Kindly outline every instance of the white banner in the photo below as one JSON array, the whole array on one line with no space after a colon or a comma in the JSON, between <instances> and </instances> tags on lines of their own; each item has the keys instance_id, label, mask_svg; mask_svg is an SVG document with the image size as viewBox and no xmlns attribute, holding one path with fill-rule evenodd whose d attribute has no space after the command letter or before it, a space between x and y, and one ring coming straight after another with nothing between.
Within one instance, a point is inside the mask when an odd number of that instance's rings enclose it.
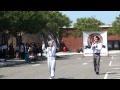
<instances>
[{"instance_id":1,"label":"white banner","mask_svg":"<svg viewBox=\"0 0 120 90\"><path fill-rule=\"evenodd\" d=\"M93 56L93 49L92 51L91 47L93 40L93 38L94 36L98 36L100 39L100 41L102 44L101 56L107 56L108 54L108 48L107 44L108 46L107 41L107 31L105 32L83 32L83 42L84 52L84 56Z\"/></svg>"}]
</instances>

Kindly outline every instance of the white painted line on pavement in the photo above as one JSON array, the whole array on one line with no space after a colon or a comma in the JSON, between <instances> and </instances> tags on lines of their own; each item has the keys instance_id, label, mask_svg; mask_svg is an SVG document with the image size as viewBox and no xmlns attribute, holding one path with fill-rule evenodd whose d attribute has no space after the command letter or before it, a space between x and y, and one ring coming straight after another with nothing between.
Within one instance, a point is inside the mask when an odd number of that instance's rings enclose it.
<instances>
[{"instance_id":1,"label":"white painted line on pavement","mask_svg":"<svg viewBox=\"0 0 120 90\"><path fill-rule=\"evenodd\" d=\"M76 59L80 59L82 58L78 58Z\"/></svg>"},{"instance_id":2,"label":"white painted line on pavement","mask_svg":"<svg viewBox=\"0 0 120 90\"><path fill-rule=\"evenodd\" d=\"M113 55L111 59L115 58L113 57Z\"/></svg>"},{"instance_id":3,"label":"white painted line on pavement","mask_svg":"<svg viewBox=\"0 0 120 90\"><path fill-rule=\"evenodd\" d=\"M109 72L107 72L104 77L104 79L107 79Z\"/></svg>"},{"instance_id":4,"label":"white painted line on pavement","mask_svg":"<svg viewBox=\"0 0 120 90\"><path fill-rule=\"evenodd\" d=\"M104 60L99 60L102 61Z\"/></svg>"},{"instance_id":5,"label":"white painted line on pavement","mask_svg":"<svg viewBox=\"0 0 120 90\"><path fill-rule=\"evenodd\" d=\"M120 69L120 68L111 68L114 69Z\"/></svg>"},{"instance_id":6,"label":"white painted line on pavement","mask_svg":"<svg viewBox=\"0 0 120 90\"><path fill-rule=\"evenodd\" d=\"M109 66L113 65L112 64L112 61L110 61Z\"/></svg>"},{"instance_id":7,"label":"white painted line on pavement","mask_svg":"<svg viewBox=\"0 0 120 90\"><path fill-rule=\"evenodd\" d=\"M36 65L31 65L34 66L39 66L41 64L34 64Z\"/></svg>"},{"instance_id":8,"label":"white painted line on pavement","mask_svg":"<svg viewBox=\"0 0 120 90\"><path fill-rule=\"evenodd\" d=\"M87 65L89 63L84 63L81 65Z\"/></svg>"}]
</instances>

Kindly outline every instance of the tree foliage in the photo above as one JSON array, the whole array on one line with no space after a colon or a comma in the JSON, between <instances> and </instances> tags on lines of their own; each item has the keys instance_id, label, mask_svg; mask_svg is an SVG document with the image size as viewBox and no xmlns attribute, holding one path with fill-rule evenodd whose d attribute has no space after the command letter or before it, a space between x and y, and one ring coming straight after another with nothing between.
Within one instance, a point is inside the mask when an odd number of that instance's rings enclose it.
<instances>
[{"instance_id":1,"label":"tree foliage","mask_svg":"<svg viewBox=\"0 0 120 90\"><path fill-rule=\"evenodd\" d=\"M8 34L16 37L18 33L21 33L22 32L26 34L30 33L31 34L35 34L39 32L49 32L54 35L57 36L58 32L59 32L59 28L65 27L63 26L69 27L71 23L71 20L65 15L64 15L58 11L0 11L0 32L6 32L6 31L10 33Z\"/></svg>"},{"instance_id":2,"label":"tree foliage","mask_svg":"<svg viewBox=\"0 0 120 90\"><path fill-rule=\"evenodd\" d=\"M102 22L98 20L93 17L88 17L90 18L78 18L76 23L74 25L74 29L75 27L76 31L72 33L73 36L78 37L82 36L82 32L85 31L99 31L100 30L99 25L105 24L103 23Z\"/></svg>"},{"instance_id":3,"label":"tree foliage","mask_svg":"<svg viewBox=\"0 0 120 90\"><path fill-rule=\"evenodd\" d=\"M112 28L110 28L110 30L108 32L109 35L120 35L120 14L117 18L116 16L116 20L112 23Z\"/></svg>"}]
</instances>

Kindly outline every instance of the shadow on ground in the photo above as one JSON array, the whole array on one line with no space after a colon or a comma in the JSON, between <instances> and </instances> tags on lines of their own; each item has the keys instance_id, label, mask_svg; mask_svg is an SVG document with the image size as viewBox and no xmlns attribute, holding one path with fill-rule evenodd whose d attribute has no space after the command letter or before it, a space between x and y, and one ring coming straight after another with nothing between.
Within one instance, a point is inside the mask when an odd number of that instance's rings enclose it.
<instances>
[{"instance_id":1,"label":"shadow on ground","mask_svg":"<svg viewBox=\"0 0 120 90\"><path fill-rule=\"evenodd\" d=\"M105 75L107 73L99 73L99 75Z\"/></svg>"},{"instance_id":2,"label":"shadow on ground","mask_svg":"<svg viewBox=\"0 0 120 90\"><path fill-rule=\"evenodd\" d=\"M110 75L115 74L119 74L115 72L111 72L111 73L108 74Z\"/></svg>"},{"instance_id":3,"label":"shadow on ground","mask_svg":"<svg viewBox=\"0 0 120 90\"><path fill-rule=\"evenodd\" d=\"M63 55L61 56L56 56L56 60L69 60L69 58L73 58L77 55ZM42 60L40 56L38 59L38 61L44 61L48 59L44 56L43 55ZM82 54L81 56L80 54L79 56L83 58Z\"/></svg>"},{"instance_id":4,"label":"shadow on ground","mask_svg":"<svg viewBox=\"0 0 120 90\"><path fill-rule=\"evenodd\" d=\"M57 55L56 60L69 60L70 56L71 55L65 55L63 56L58 56Z\"/></svg>"},{"instance_id":5,"label":"shadow on ground","mask_svg":"<svg viewBox=\"0 0 120 90\"><path fill-rule=\"evenodd\" d=\"M75 78L71 77L66 78L62 77L60 78L55 78L58 79L73 79Z\"/></svg>"},{"instance_id":6,"label":"shadow on ground","mask_svg":"<svg viewBox=\"0 0 120 90\"><path fill-rule=\"evenodd\" d=\"M109 75L116 74L118 74L116 72L113 72L109 73ZM107 73L99 73L99 75L105 75Z\"/></svg>"},{"instance_id":7,"label":"shadow on ground","mask_svg":"<svg viewBox=\"0 0 120 90\"><path fill-rule=\"evenodd\" d=\"M3 78L4 76L5 75L0 75L0 78Z\"/></svg>"}]
</instances>

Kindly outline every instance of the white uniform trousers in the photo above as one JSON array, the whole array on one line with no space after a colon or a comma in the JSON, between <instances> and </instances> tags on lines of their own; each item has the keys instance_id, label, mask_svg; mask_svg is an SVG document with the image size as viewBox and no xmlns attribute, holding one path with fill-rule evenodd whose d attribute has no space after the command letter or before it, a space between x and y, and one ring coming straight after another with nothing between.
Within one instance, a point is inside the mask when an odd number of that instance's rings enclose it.
<instances>
[{"instance_id":1,"label":"white uniform trousers","mask_svg":"<svg viewBox=\"0 0 120 90\"><path fill-rule=\"evenodd\" d=\"M56 62L55 57L48 57L47 60L49 72L50 77L54 77L55 76L55 72Z\"/></svg>"}]
</instances>

